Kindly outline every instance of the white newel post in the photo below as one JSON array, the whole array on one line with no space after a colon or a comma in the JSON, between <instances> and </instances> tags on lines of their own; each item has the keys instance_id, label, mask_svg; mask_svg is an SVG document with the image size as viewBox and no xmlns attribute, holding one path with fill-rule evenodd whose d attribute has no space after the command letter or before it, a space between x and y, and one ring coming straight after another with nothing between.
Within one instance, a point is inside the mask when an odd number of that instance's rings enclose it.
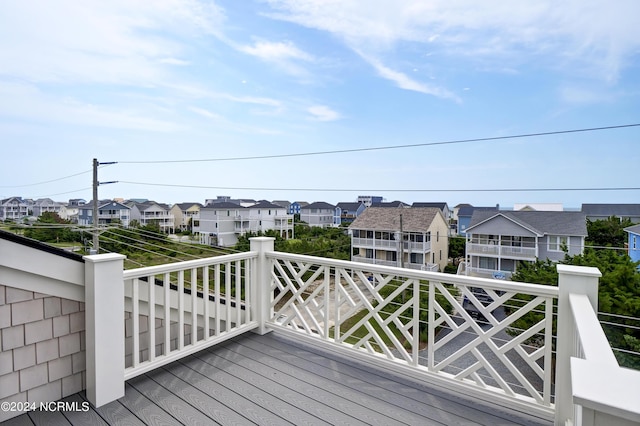
<instances>
[{"instance_id":1,"label":"white newel post","mask_svg":"<svg viewBox=\"0 0 640 426\"><path fill-rule=\"evenodd\" d=\"M564 426L567 420L573 421L574 413L573 398L571 382L570 359L574 354L576 344L575 335L576 331L574 319L569 306L569 297L570 293L587 295L593 308L597 313L598 301L598 281L601 276L600 272L597 268L559 264L557 265L559 289L556 352L555 401L555 424Z\"/></svg>"},{"instance_id":2,"label":"white newel post","mask_svg":"<svg viewBox=\"0 0 640 426\"><path fill-rule=\"evenodd\" d=\"M125 357L124 314L124 299L123 262L126 257L117 253L85 256L85 294L86 358L86 391L88 399L94 406L98 407L124 396L125 390L124 379Z\"/></svg>"},{"instance_id":3,"label":"white newel post","mask_svg":"<svg viewBox=\"0 0 640 426\"><path fill-rule=\"evenodd\" d=\"M269 318L271 309L270 278L270 274L269 261L266 257L266 253L274 251L274 244L275 238L271 237L255 237L250 239L250 250L258 253L256 265L251 278L251 288L252 302L250 307L252 318L258 321L259 327L252 332L262 335L267 333L272 330L267 328L266 323Z\"/></svg>"}]
</instances>

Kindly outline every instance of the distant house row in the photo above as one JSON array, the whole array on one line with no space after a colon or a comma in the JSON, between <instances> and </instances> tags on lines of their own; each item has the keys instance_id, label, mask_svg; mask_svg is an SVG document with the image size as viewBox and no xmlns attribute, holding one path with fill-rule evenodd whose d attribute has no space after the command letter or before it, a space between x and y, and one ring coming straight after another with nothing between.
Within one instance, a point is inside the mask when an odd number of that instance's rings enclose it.
<instances>
[{"instance_id":1,"label":"distant house row","mask_svg":"<svg viewBox=\"0 0 640 426\"><path fill-rule=\"evenodd\" d=\"M452 209L445 203L416 202L411 205L400 201L386 202L380 196L360 196L356 202L342 202L335 205L320 201L314 203L241 199L219 196L204 203L192 202L169 205L144 199L99 201L97 223L102 226L114 224L128 228L133 222L140 226L156 224L162 232L170 233L187 230L192 232L202 244L230 247L236 244L241 235L275 230L283 238L294 238L294 215L311 227L346 227L351 237L352 260L365 263L396 266L425 270L443 270L448 261L448 238L458 236L465 238L465 274L508 279L517 269L520 262L540 259L561 260L565 254L573 255L583 253L587 220L599 220L614 216L640 224L640 204L583 204L580 211L565 211L561 204L516 204L512 210L501 210L499 205L488 207L476 207L462 203ZM0 219L18 222L48 212L53 212L81 226L94 225L93 202L76 199L61 204L50 199L26 200L18 197L0 200ZM629 254L636 260L640 260L640 229L639 225L625 229L629 235Z\"/></svg>"}]
</instances>

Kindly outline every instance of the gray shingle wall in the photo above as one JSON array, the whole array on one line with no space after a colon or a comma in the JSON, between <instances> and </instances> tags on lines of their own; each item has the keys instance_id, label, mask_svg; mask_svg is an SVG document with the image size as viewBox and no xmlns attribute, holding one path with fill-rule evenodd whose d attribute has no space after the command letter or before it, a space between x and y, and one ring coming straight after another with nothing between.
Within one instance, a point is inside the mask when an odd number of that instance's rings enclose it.
<instances>
[{"instance_id":1,"label":"gray shingle wall","mask_svg":"<svg viewBox=\"0 0 640 426\"><path fill-rule=\"evenodd\" d=\"M0 401L35 402L52 402L85 389L85 325L84 304L79 302L23 290L0 284ZM22 413L0 411L0 422Z\"/></svg>"}]
</instances>

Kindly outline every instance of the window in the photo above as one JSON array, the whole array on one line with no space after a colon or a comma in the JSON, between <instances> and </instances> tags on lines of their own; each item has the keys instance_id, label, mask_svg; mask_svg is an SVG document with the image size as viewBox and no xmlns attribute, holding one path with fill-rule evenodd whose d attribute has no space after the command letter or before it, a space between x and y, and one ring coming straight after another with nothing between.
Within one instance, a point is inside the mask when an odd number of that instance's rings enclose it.
<instances>
[{"instance_id":1,"label":"window","mask_svg":"<svg viewBox=\"0 0 640 426\"><path fill-rule=\"evenodd\" d=\"M548 236L548 251L563 251L563 249L568 249L569 245L568 237L564 236Z\"/></svg>"}]
</instances>

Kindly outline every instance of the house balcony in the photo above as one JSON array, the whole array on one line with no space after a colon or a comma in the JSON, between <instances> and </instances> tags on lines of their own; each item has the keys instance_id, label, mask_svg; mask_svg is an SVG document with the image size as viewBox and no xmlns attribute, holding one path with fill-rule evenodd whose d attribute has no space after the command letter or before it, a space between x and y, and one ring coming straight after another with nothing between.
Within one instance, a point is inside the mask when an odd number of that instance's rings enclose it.
<instances>
[{"instance_id":1,"label":"house balcony","mask_svg":"<svg viewBox=\"0 0 640 426\"><path fill-rule=\"evenodd\" d=\"M93 255L52 269L24 248L11 246L0 238L1 250L12 255L0 258L3 284L21 289L19 304L42 306L42 296L76 300L85 306L86 392L71 394L62 401L86 405L88 411L64 412L69 422L128 422L200 423L449 424L475 423L486 424L628 425L640 421L640 408L633 390L640 386L640 372L620 368L596 318L599 272L594 268L558 265L558 287L494 280L275 252L272 238L252 238L249 252L123 271L124 256L115 254ZM23 422L48 423L61 419L59 410L24 413ZM3 402L19 400L6 389L13 389L13 380L3 382ZM479 322L463 306L464 299L486 320ZM22 321L26 316L22 310L11 319ZM518 320L533 319L525 326Z\"/></svg>"},{"instance_id":2,"label":"house balcony","mask_svg":"<svg viewBox=\"0 0 640 426\"><path fill-rule=\"evenodd\" d=\"M466 243L466 253L473 255L489 256L509 258L534 260L537 257L538 251L536 247L527 247L511 246L492 244L488 244Z\"/></svg>"},{"instance_id":3,"label":"house balcony","mask_svg":"<svg viewBox=\"0 0 640 426\"><path fill-rule=\"evenodd\" d=\"M398 250L400 246L398 241L394 240L388 240L367 238L352 237L352 247L367 248L381 248L385 249ZM431 241L421 242L404 241L402 245L404 251L407 251L417 253L426 253L431 251Z\"/></svg>"}]
</instances>

